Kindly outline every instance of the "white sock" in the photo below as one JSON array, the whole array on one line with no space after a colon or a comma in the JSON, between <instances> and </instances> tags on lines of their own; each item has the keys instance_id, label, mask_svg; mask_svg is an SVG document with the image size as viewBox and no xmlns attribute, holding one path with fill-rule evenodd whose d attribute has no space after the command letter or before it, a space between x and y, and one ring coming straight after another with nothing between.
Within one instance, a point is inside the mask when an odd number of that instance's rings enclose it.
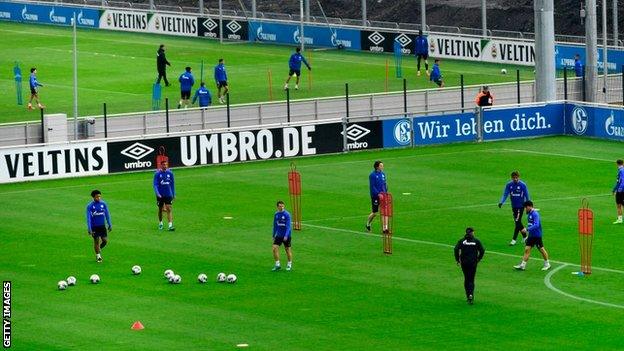
<instances>
[{"instance_id":1,"label":"white sock","mask_svg":"<svg viewBox=\"0 0 624 351\"><path fill-rule=\"evenodd\" d=\"M160 220L159 225L163 225L163 222L161 221Z\"/></svg>"},{"instance_id":2,"label":"white sock","mask_svg":"<svg viewBox=\"0 0 624 351\"><path fill-rule=\"evenodd\" d=\"M292 261L288 261L287 266L290 267L292 266Z\"/></svg>"},{"instance_id":3,"label":"white sock","mask_svg":"<svg viewBox=\"0 0 624 351\"><path fill-rule=\"evenodd\" d=\"M168 226L171 227L173 227L173 223L171 222L169 222Z\"/></svg>"},{"instance_id":4,"label":"white sock","mask_svg":"<svg viewBox=\"0 0 624 351\"><path fill-rule=\"evenodd\" d=\"M619 219L621 221L623 217L624 216L619 215L618 217L618 221Z\"/></svg>"},{"instance_id":5,"label":"white sock","mask_svg":"<svg viewBox=\"0 0 624 351\"><path fill-rule=\"evenodd\" d=\"M549 260L545 260L544 263L544 265L550 265Z\"/></svg>"},{"instance_id":6,"label":"white sock","mask_svg":"<svg viewBox=\"0 0 624 351\"><path fill-rule=\"evenodd\" d=\"M280 262L278 259L275 263L275 266L278 267L280 266Z\"/></svg>"},{"instance_id":7,"label":"white sock","mask_svg":"<svg viewBox=\"0 0 624 351\"><path fill-rule=\"evenodd\" d=\"M101 258L101 254L97 253L99 254L96 254L96 258Z\"/></svg>"},{"instance_id":8,"label":"white sock","mask_svg":"<svg viewBox=\"0 0 624 351\"><path fill-rule=\"evenodd\" d=\"M526 267L527 261L522 261L521 264L522 267Z\"/></svg>"}]
</instances>

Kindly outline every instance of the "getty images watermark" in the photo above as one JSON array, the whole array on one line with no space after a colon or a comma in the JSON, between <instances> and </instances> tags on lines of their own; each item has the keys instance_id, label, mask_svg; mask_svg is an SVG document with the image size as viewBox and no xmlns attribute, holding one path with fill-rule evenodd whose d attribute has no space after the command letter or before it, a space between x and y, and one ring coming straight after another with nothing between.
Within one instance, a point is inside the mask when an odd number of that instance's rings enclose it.
<instances>
[{"instance_id":1,"label":"getty images watermark","mask_svg":"<svg viewBox=\"0 0 624 351\"><path fill-rule=\"evenodd\" d=\"M2 311L3 319L3 348L11 348L11 281L4 281L3 284L3 295L2 293L3 307Z\"/></svg>"}]
</instances>

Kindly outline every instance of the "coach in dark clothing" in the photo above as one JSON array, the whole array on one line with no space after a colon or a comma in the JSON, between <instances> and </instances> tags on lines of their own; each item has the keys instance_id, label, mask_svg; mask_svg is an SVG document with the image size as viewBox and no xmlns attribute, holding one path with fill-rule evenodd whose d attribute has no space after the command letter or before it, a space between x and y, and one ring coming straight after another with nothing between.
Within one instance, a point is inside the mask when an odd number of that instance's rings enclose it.
<instances>
[{"instance_id":1,"label":"coach in dark clothing","mask_svg":"<svg viewBox=\"0 0 624 351\"><path fill-rule=\"evenodd\" d=\"M474 294L474 281L478 262L483 258L485 251L480 241L474 237L474 229L470 227L467 227L465 236L458 241L454 249L454 254L457 264L461 266L464 276L464 286L468 304L473 304Z\"/></svg>"},{"instance_id":2,"label":"coach in dark clothing","mask_svg":"<svg viewBox=\"0 0 624 351\"><path fill-rule=\"evenodd\" d=\"M162 78L163 78L166 86L170 86L170 84L166 76L166 65L171 66L170 62L166 60L165 51L165 45L161 44L157 52L157 64L158 78L156 83L159 84L161 79Z\"/></svg>"}]
</instances>

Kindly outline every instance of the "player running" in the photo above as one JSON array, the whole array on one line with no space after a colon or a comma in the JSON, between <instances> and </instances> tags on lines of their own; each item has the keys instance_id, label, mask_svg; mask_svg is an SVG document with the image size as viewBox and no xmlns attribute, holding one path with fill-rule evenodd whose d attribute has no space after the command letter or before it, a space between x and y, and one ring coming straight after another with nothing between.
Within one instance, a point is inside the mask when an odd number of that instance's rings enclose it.
<instances>
[{"instance_id":1,"label":"player running","mask_svg":"<svg viewBox=\"0 0 624 351\"><path fill-rule=\"evenodd\" d=\"M292 260L291 237L291 217L289 212L285 210L285 206L284 202L280 200L281 201L277 201L277 211L274 216L273 227L273 241L272 250L275 261L275 265L271 271L279 271L281 268L279 253L279 247L283 242L288 261L286 269L289 272L292 268Z\"/></svg>"},{"instance_id":2,"label":"player running","mask_svg":"<svg viewBox=\"0 0 624 351\"><path fill-rule=\"evenodd\" d=\"M523 181L519 180L519 172L514 170L511 174L511 180L505 185L504 192L498 204L499 209L504 204L508 196L510 196L515 227L512 239L509 244L511 246L515 245L518 235L524 227L521 220L524 212L524 203L530 200L529 193L526 185ZM526 240L526 236L523 232L522 236L524 241Z\"/></svg>"},{"instance_id":3,"label":"player running","mask_svg":"<svg viewBox=\"0 0 624 351\"><path fill-rule=\"evenodd\" d=\"M37 104L40 109L43 109L45 106L40 103L40 101L38 93L38 87L43 87L43 85L39 83L36 77L37 69L33 67L33 68L30 69L30 73L31 72L29 81L31 96L29 102L27 106L28 109L31 110L33 109L32 104L33 99L35 100Z\"/></svg>"},{"instance_id":4,"label":"player running","mask_svg":"<svg viewBox=\"0 0 624 351\"><path fill-rule=\"evenodd\" d=\"M174 231L172 211L172 203L175 198L175 191L174 176L172 172L168 167L168 161L162 161L159 169L154 173L153 186L157 198L158 214L159 222L158 229L163 230L163 211L167 213L168 225L168 231Z\"/></svg>"},{"instance_id":5,"label":"player running","mask_svg":"<svg viewBox=\"0 0 624 351\"><path fill-rule=\"evenodd\" d=\"M227 80L227 74L226 69L224 65L224 59L220 58L218 62L214 69L214 76L217 88L218 99L221 104L225 103L224 96L229 93L229 88ZM223 93L220 92L223 87Z\"/></svg>"},{"instance_id":6,"label":"player running","mask_svg":"<svg viewBox=\"0 0 624 351\"><path fill-rule=\"evenodd\" d=\"M112 231L112 224L107 204L101 200L102 196L100 190L92 190L91 195L93 201L88 204L86 208L86 217L88 232L89 235L93 237L94 243L94 250L96 254L96 262L102 262L101 250L107 245L107 228L108 232ZM104 225L108 223L108 228Z\"/></svg>"},{"instance_id":7,"label":"player running","mask_svg":"<svg viewBox=\"0 0 624 351\"><path fill-rule=\"evenodd\" d=\"M542 270L545 271L551 268L549 260L548 254L543 245L542 236L542 227L539 213L534 209L532 201L526 201L524 204L527 214L527 221L528 219L527 228L522 229L523 234L528 233L528 237L526 240L524 254L522 261L519 265L513 267L519 270L525 270L527 262L529 258L531 250L534 246L538 248L542 255L544 260L544 264Z\"/></svg>"},{"instance_id":8,"label":"player running","mask_svg":"<svg viewBox=\"0 0 624 351\"><path fill-rule=\"evenodd\" d=\"M295 89L298 90L299 88L299 84L301 73L301 63L303 62L311 72L311 67L301 53L301 48L297 47L295 53L290 56L289 63L289 74L287 79L285 83L284 90L288 90L288 84L293 74L296 78L296 82Z\"/></svg>"},{"instance_id":9,"label":"player running","mask_svg":"<svg viewBox=\"0 0 624 351\"><path fill-rule=\"evenodd\" d=\"M384 163L378 160L374 162L374 170L370 173L369 178L369 185L371 200L371 204L372 210L368 217L366 225L366 230L370 232L371 230L371 224L379 210L379 197L380 193L386 193L387 191L386 177L384 171ZM383 229L384 233L388 231L387 216L382 218L383 225Z\"/></svg>"}]
</instances>

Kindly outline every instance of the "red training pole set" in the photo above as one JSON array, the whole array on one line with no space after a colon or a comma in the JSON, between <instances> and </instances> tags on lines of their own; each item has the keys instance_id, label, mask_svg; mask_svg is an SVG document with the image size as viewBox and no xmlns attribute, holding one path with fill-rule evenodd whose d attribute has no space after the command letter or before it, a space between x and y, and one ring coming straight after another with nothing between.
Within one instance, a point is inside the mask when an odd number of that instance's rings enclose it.
<instances>
[{"instance_id":1,"label":"red training pole set","mask_svg":"<svg viewBox=\"0 0 624 351\"><path fill-rule=\"evenodd\" d=\"M383 243L383 254L392 254L392 244L393 222L393 199L391 193L380 193L379 198L381 218L381 223Z\"/></svg>"},{"instance_id":2,"label":"red training pole set","mask_svg":"<svg viewBox=\"0 0 624 351\"><path fill-rule=\"evenodd\" d=\"M292 211L292 222L294 230L301 230L301 177L299 172L297 172L294 163L291 163L291 171L288 172L289 192L290 197L291 201Z\"/></svg>"},{"instance_id":3,"label":"red training pole set","mask_svg":"<svg viewBox=\"0 0 624 351\"><path fill-rule=\"evenodd\" d=\"M583 199L581 203L581 207L578 211L579 227L579 244L581 256L581 272L584 274L591 274L591 267L592 247L594 234L593 225L593 217L594 219L593 211L589 208L588 199Z\"/></svg>"}]
</instances>

